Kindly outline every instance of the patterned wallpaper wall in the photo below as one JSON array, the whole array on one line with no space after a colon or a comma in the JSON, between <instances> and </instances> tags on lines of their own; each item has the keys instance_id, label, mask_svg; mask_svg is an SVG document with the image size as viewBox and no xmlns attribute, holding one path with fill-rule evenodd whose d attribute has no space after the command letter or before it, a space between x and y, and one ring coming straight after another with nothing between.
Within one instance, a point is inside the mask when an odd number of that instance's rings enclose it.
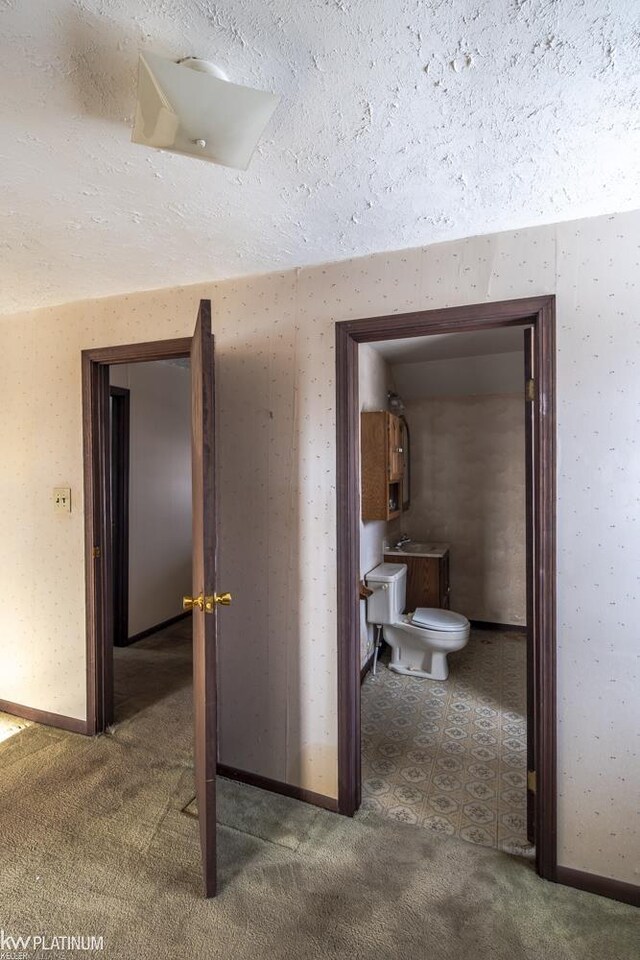
<instances>
[{"instance_id":1,"label":"patterned wallpaper wall","mask_svg":"<svg viewBox=\"0 0 640 960\"><path fill-rule=\"evenodd\" d=\"M217 346L220 495L220 586L236 593L236 604L220 616L221 755L224 762L336 795L335 440L334 321L415 309L553 293L558 297L559 580L558 636L559 858L563 865L637 882L638 680L639 458L634 453L638 438L640 323L638 305L640 214L633 213L488 236L290 272L69 305L10 317L2 321L0 450L3 458L0 523L0 566L3 572L0 611L0 697L76 717L84 716L85 669L80 350L85 347L185 335L192 328L200 296L212 297ZM50 502L53 485L71 485L74 505L72 516L57 518Z\"/></svg>"},{"instance_id":2,"label":"patterned wallpaper wall","mask_svg":"<svg viewBox=\"0 0 640 960\"><path fill-rule=\"evenodd\" d=\"M413 540L434 540L450 543L451 608L472 619L509 624L524 624L526 620L524 406L523 396L477 396L411 400L406 403L406 416L411 432L412 493L410 507L401 520L403 529Z\"/></svg>"}]
</instances>

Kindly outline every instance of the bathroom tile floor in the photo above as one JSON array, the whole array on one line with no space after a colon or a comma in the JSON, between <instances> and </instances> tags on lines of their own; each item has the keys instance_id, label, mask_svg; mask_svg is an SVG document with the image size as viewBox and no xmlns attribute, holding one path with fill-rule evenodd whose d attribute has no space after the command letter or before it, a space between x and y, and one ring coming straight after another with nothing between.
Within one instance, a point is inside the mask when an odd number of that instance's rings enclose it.
<instances>
[{"instance_id":1,"label":"bathroom tile floor","mask_svg":"<svg viewBox=\"0 0 640 960\"><path fill-rule=\"evenodd\" d=\"M449 656L449 679L444 682L401 676L387 669L385 656L375 677L370 673L362 686L362 746L363 814L370 810L399 821L420 825L436 831L515 854L533 856L533 849L526 839L526 651L524 634L507 631L473 630L466 649Z\"/></svg>"}]
</instances>

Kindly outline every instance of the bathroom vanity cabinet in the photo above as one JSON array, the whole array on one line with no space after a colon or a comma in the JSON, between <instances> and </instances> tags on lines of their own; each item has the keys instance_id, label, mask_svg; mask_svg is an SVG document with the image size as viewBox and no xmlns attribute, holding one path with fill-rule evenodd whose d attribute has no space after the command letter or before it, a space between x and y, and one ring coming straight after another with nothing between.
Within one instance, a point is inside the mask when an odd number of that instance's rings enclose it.
<instances>
[{"instance_id":1,"label":"bathroom vanity cabinet","mask_svg":"<svg viewBox=\"0 0 640 960\"><path fill-rule=\"evenodd\" d=\"M404 613L413 611L418 607L426 607L450 609L449 549L438 551L439 555L427 556L412 555L401 551L393 551L384 555L384 561L390 563L404 563L407 567L406 607Z\"/></svg>"},{"instance_id":2,"label":"bathroom vanity cabinet","mask_svg":"<svg viewBox=\"0 0 640 960\"><path fill-rule=\"evenodd\" d=\"M400 418L386 411L374 411L361 413L361 439L362 517L363 521L378 520L390 520L400 515L404 469L404 453L402 443L402 423Z\"/></svg>"}]
</instances>

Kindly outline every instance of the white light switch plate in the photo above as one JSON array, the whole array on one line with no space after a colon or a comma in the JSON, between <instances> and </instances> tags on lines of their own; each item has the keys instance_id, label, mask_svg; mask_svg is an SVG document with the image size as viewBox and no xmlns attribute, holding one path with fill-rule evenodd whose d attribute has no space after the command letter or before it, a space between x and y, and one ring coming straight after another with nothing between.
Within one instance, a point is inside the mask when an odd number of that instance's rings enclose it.
<instances>
[{"instance_id":1,"label":"white light switch plate","mask_svg":"<svg viewBox=\"0 0 640 960\"><path fill-rule=\"evenodd\" d=\"M53 489L54 508L55 512L64 513L71 513L71 489L67 487L57 487Z\"/></svg>"}]
</instances>

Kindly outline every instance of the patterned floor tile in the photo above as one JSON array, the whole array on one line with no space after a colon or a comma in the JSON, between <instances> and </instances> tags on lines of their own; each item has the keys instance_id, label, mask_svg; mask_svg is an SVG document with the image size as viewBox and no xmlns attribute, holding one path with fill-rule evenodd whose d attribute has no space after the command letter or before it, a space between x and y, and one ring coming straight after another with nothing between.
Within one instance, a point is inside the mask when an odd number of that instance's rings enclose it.
<instances>
[{"instance_id":1,"label":"patterned floor tile","mask_svg":"<svg viewBox=\"0 0 640 960\"><path fill-rule=\"evenodd\" d=\"M432 779L431 783L440 790L446 792L459 791L462 786L461 780L450 774L437 774Z\"/></svg>"},{"instance_id":2,"label":"patterned floor tile","mask_svg":"<svg viewBox=\"0 0 640 960\"><path fill-rule=\"evenodd\" d=\"M423 765L412 765L408 767L404 767L400 772L400 776L405 780L413 784L422 783L428 780L430 775L430 765L425 764Z\"/></svg>"},{"instance_id":3,"label":"patterned floor tile","mask_svg":"<svg viewBox=\"0 0 640 960\"><path fill-rule=\"evenodd\" d=\"M424 826L439 833L449 835L454 835L456 832L456 828L452 822L443 816L437 815L432 815L426 817L422 822Z\"/></svg>"},{"instance_id":4,"label":"patterned floor tile","mask_svg":"<svg viewBox=\"0 0 640 960\"><path fill-rule=\"evenodd\" d=\"M495 839L492 833L482 827L474 825L463 827L460 831L460 836L464 839L480 845L491 846L495 846Z\"/></svg>"},{"instance_id":5,"label":"patterned floor tile","mask_svg":"<svg viewBox=\"0 0 640 960\"><path fill-rule=\"evenodd\" d=\"M484 781L472 781L465 783L465 788L468 793L477 800L484 801L495 800L497 793L496 788Z\"/></svg>"},{"instance_id":6,"label":"patterned floor tile","mask_svg":"<svg viewBox=\"0 0 640 960\"><path fill-rule=\"evenodd\" d=\"M418 821L418 815L414 810L404 806L399 805L388 808L387 815L392 819L405 823L416 824Z\"/></svg>"},{"instance_id":7,"label":"patterned floor tile","mask_svg":"<svg viewBox=\"0 0 640 960\"><path fill-rule=\"evenodd\" d=\"M475 844L496 846L512 854L531 857L533 851L526 838L526 682L525 645L521 633L475 630L466 649L449 657L450 674L446 683L393 674L382 661L375 678L369 674L362 688L363 807L402 822L418 824L445 835L455 835Z\"/></svg>"}]
</instances>

